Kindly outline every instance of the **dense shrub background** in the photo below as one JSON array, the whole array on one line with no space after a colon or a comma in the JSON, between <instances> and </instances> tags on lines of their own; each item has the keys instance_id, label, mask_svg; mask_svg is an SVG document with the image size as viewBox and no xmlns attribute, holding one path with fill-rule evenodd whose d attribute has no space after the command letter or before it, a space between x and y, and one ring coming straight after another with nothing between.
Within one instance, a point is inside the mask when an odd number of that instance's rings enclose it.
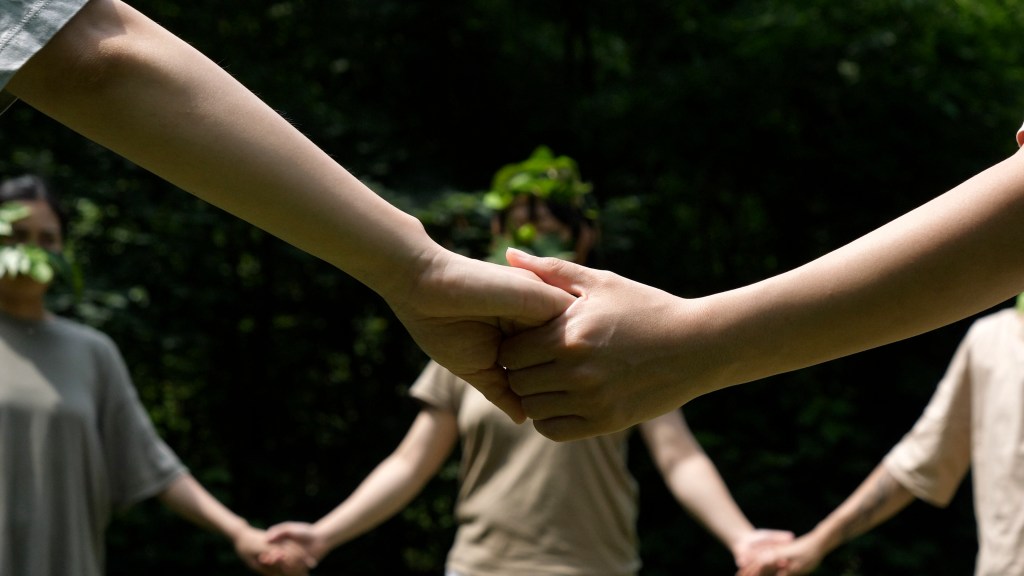
<instances>
[{"instance_id":1,"label":"dense shrub background","mask_svg":"<svg viewBox=\"0 0 1024 576\"><path fill-rule=\"evenodd\" d=\"M1024 26L1024 12L1014 4L983 0L746 1L454 0L436 3L389 0L222 1L204 14L179 1L139 0L133 5L212 57L383 196L424 218L438 238L447 239L445 194L483 191L500 165L525 158L539 143L576 159L604 209L604 242L599 265L682 296L698 296L739 286L781 272L828 252L951 187L1015 151L1013 134L1024 117L1024 45L1013 41ZM85 281L77 302L65 288L55 306L108 332L119 342L156 425L200 480L237 511L262 526L286 519L314 519L340 501L401 438L416 409L404 394L426 359L376 295L337 270L181 192L51 121L23 103L0 118L0 176L40 171L63 191L75 208L74 251ZM915 421L970 321L840 361L707 395L684 407L689 421L754 524L805 531L840 502ZM948 511L917 503L888 524L833 554L821 574L969 574L976 548L968 481ZM454 468L449 467L403 515L328 557L317 574L439 574L451 536ZM188 525L149 502L118 516L109 534L109 574L244 574L228 543ZM672 502L640 442L632 455L642 488L641 534L646 574L729 574L729 553Z\"/></svg>"}]
</instances>

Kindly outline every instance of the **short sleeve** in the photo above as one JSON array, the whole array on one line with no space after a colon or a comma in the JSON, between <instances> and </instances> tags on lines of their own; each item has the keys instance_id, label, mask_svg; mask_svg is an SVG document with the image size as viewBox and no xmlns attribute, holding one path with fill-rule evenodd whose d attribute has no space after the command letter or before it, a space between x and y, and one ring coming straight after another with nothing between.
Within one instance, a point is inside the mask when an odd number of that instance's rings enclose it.
<instances>
[{"instance_id":1,"label":"short sleeve","mask_svg":"<svg viewBox=\"0 0 1024 576\"><path fill-rule=\"evenodd\" d=\"M430 361L410 389L410 395L417 400L427 405L454 413L458 413L458 408L461 403L466 384L449 371L434 361Z\"/></svg>"},{"instance_id":2,"label":"short sleeve","mask_svg":"<svg viewBox=\"0 0 1024 576\"><path fill-rule=\"evenodd\" d=\"M112 341L105 339L101 357L103 391L98 418L107 472L110 483L112 504L117 508L124 508L158 494L186 470L176 455L159 436L140 401L120 353Z\"/></svg>"},{"instance_id":3,"label":"short sleeve","mask_svg":"<svg viewBox=\"0 0 1024 576\"><path fill-rule=\"evenodd\" d=\"M0 4L0 114L16 99L4 89L16 72L64 26L85 4L87 0L3 0Z\"/></svg>"},{"instance_id":4,"label":"short sleeve","mask_svg":"<svg viewBox=\"0 0 1024 576\"><path fill-rule=\"evenodd\" d=\"M1018 146L1024 146L1024 125L1022 125L1022 127L1018 130L1016 135L1016 139Z\"/></svg>"},{"instance_id":5,"label":"short sleeve","mask_svg":"<svg viewBox=\"0 0 1024 576\"><path fill-rule=\"evenodd\" d=\"M971 462L972 408L971 379L969 367L971 330L968 334L962 341L928 405L912 429L889 453L884 460L887 471L915 496L937 506L947 506L970 467Z\"/></svg>"}]
</instances>

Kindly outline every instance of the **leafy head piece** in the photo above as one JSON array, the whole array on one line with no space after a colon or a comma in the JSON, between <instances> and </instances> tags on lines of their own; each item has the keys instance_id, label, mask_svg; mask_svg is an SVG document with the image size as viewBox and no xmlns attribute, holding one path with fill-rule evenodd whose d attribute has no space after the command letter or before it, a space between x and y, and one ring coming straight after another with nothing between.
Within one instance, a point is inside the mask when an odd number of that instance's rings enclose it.
<instances>
[{"instance_id":1,"label":"leafy head piece","mask_svg":"<svg viewBox=\"0 0 1024 576\"><path fill-rule=\"evenodd\" d=\"M552 204L560 204L583 208L592 189L591 184L582 181L575 161L567 156L554 156L548 147L540 146L523 162L506 165L497 172L493 180L492 187L484 196L484 202L487 207L496 211L502 211L510 207L517 196L534 196ZM594 212L586 216L596 218L596 209L590 208Z\"/></svg>"},{"instance_id":2,"label":"leafy head piece","mask_svg":"<svg viewBox=\"0 0 1024 576\"><path fill-rule=\"evenodd\" d=\"M22 244L0 246L0 277L24 275L29 277L40 283L48 283L54 278L55 265L60 256L48 252L40 247ZM29 215L30 209L28 205L17 201L11 201L0 204L0 236L10 236L13 231L13 223Z\"/></svg>"},{"instance_id":3,"label":"leafy head piece","mask_svg":"<svg viewBox=\"0 0 1024 576\"><path fill-rule=\"evenodd\" d=\"M576 162L568 156L554 156L549 148L542 146L535 149L529 158L524 161L504 166L495 175L491 188L483 197L484 206L500 215L512 207L517 198L525 197L542 201L556 213L574 216L573 231L575 236L580 225L596 221L598 212L591 195L592 184L582 181ZM511 231L510 237L498 239L489 260L504 263L504 250L511 246L542 256L552 256L569 259L573 256L571 248L552 238L538 235L533 223L526 223Z\"/></svg>"}]
</instances>

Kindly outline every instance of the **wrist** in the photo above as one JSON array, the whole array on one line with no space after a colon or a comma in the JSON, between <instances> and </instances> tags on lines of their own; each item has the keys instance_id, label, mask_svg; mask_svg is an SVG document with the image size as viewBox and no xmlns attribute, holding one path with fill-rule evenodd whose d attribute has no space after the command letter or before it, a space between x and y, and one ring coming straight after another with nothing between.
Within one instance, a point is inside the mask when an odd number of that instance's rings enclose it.
<instances>
[{"instance_id":1,"label":"wrist","mask_svg":"<svg viewBox=\"0 0 1024 576\"><path fill-rule=\"evenodd\" d=\"M383 250L372 256L371 261L383 264L367 270L360 279L384 299L392 308L409 306L416 298L416 287L447 252L427 235L422 223L414 217L406 215L405 221L399 226L392 229L395 240L389 254Z\"/></svg>"},{"instance_id":2,"label":"wrist","mask_svg":"<svg viewBox=\"0 0 1024 576\"><path fill-rule=\"evenodd\" d=\"M334 549L342 544L342 535L340 531L332 531L329 526L321 522L317 522L309 526L309 533L312 545L310 551L318 562Z\"/></svg>"},{"instance_id":3,"label":"wrist","mask_svg":"<svg viewBox=\"0 0 1024 576\"><path fill-rule=\"evenodd\" d=\"M843 539L840 531L833 529L829 523L825 522L821 522L803 537L810 545L820 558L828 554L843 543Z\"/></svg>"},{"instance_id":4,"label":"wrist","mask_svg":"<svg viewBox=\"0 0 1024 576\"><path fill-rule=\"evenodd\" d=\"M760 283L696 299L695 303L703 308L700 312L705 321L702 342L707 374L705 380L709 387L704 393L774 375L792 368L784 353L780 354L778 343L790 340L780 337L789 326L786 320L771 312L769 306L758 305L773 298L771 287Z\"/></svg>"},{"instance_id":5,"label":"wrist","mask_svg":"<svg viewBox=\"0 0 1024 576\"><path fill-rule=\"evenodd\" d=\"M229 540L236 543L248 533L255 529L244 518L236 517L225 522L220 528L221 533Z\"/></svg>"}]
</instances>

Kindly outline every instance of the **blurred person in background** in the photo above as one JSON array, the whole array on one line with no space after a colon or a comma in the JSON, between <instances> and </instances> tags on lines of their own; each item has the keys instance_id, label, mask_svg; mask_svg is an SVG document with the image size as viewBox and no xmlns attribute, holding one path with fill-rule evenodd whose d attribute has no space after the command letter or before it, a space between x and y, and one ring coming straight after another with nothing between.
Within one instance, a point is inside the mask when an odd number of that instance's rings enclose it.
<instances>
[{"instance_id":1,"label":"blurred person in background","mask_svg":"<svg viewBox=\"0 0 1024 576\"><path fill-rule=\"evenodd\" d=\"M758 551L756 560L740 571L741 576L806 574L812 572L830 552L896 515L917 498L940 508L948 505L969 470L971 474L979 545L975 572L976 576L1001 576L1024 575L1024 389L1024 294L1018 296L1016 308L1006 308L976 320L963 338L925 410L910 431L896 444L859 487L838 507L808 533L787 544Z\"/></svg>"},{"instance_id":2,"label":"blurred person in background","mask_svg":"<svg viewBox=\"0 0 1024 576\"><path fill-rule=\"evenodd\" d=\"M297 545L268 543L264 533L224 506L195 479L157 433L138 397L118 347L108 336L88 326L51 313L45 300L67 232L67 218L52 190L39 177L26 175L0 183L0 437L0 574L7 576L103 576L105 567L105 533L113 512L154 496L176 514L231 541L240 559L252 570L265 574L304 575L313 561ZM274 549L282 560L273 568L259 564L258 555Z\"/></svg>"}]
</instances>

